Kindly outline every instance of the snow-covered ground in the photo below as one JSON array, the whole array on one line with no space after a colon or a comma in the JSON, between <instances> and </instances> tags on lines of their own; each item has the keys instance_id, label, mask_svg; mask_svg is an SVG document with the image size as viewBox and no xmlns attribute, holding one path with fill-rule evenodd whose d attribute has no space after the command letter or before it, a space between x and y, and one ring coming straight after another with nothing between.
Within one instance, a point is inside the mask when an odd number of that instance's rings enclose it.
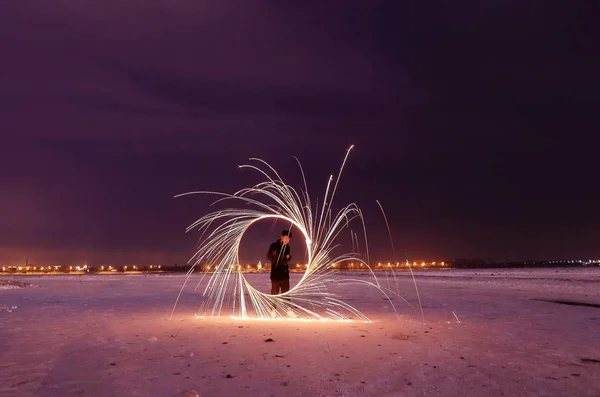
<instances>
[{"instance_id":1,"label":"snow-covered ground","mask_svg":"<svg viewBox=\"0 0 600 397\"><path fill-rule=\"evenodd\" d=\"M175 396L186 390L195 390L202 396L487 396L600 396L600 268L578 269L419 271L415 273L425 320L423 324L412 279L407 272L379 276L380 283L398 289L413 307L397 298L392 301L397 311L374 289L347 286L339 290L347 301L371 317L373 323L350 323L234 320L229 318L199 319L193 316L202 299L192 283L185 291L172 320L168 319L184 276L90 276L0 277L0 286L10 279L35 284L30 286L0 288L0 396ZM248 275L256 286L268 290L268 274ZM345 274L336 277L366 278L365 274Z\"/></svg>"}]
</instances>

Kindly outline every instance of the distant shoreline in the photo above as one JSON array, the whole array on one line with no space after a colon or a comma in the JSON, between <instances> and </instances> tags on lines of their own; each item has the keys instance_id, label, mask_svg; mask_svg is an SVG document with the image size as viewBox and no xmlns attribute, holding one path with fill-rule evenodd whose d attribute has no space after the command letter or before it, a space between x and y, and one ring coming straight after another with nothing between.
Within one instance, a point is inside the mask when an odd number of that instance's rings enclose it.
<instances>
[{"instance_id":1,"label":"distant shoreline","mask_svg":"<svg viewBox=\"0 0 600 397\"><path fill-rule=\"evenodd\" d=\"M422 272L430 272L434 273L443 272L449 272L465 270L481 270L490 271L495 270L558 269L583 269L600 268L597 264L590 265L578 264L530 265L505 265L484 265L464 267L422 267L418 266L414 267L374 267L370 270L364 269L331 269L330 271L336 273L354 273L359 274L363 273L367 274L372 272L377 273L387 273L391 272L398 273ZM131 276L186 274L190 269L189 267L177 266L143 270L123 270L123 268L116 268L110 271L94 269L90 268L85 271L69 270L56 271L48 270L32 270L0 271L0 277L7 276L34 276L108 276L112 275ZM250 270L240 270L244 274L269 274L269 270ZM203 273L213 274L216 272L201 270L199 267L193 271L194 274ZM306 271L303 269L291 269L290 273L302 274ZM237 273L239 270L233 270L232 273Z\"/></svg>"}]
</instances>

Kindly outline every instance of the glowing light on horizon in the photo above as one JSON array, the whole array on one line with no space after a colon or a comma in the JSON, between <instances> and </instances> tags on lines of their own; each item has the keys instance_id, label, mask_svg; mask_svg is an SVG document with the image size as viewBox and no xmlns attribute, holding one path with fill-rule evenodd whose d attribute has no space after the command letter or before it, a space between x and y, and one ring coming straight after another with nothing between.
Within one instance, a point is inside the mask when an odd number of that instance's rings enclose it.
<instances>
[{"instance_id":1,"label":"glowing light on horizon","mask_svg":"<svg viewBox=\"0 0 600 397\"><path fill-rule=\"evenodd\" d=\"M330 176L326 188L324 198L320 207L314 207L309 195L303 169L297 159L304 182L304 191L298 191L284 182L274 168L263 160L253 159L259 165L244 165L239 168L249 168L261 174L266 180L232 194L204 191L188 192L174 197L196 194L209 194L221 197L215 202L235 201L240 206L215 211L203 216L188 227L186 231L198 230L207 237L201 242L197 251L189 261L192 265L175 303L174 311L184 288L197 265L208 261L214 269L202 293L205 298L197 314L197 318L220 317L225 316L236 319L311 321L369 321L368 317L328 289L328 285L355 284L376 288L388 299L394 292L381 286L368 264L368 247L365 261L352 252L335 255L333 251L339 247L335 242L342 229L358 219L364 232L364 223L361 211L354 202L336 212L331 208L342 172L352 147L347 151L336 179ZM287 228L302 235L306 243L308 260L301 280L287 292L279 295L269 295L254 288L245 278L239 265L239 248L241 241L249 227L262 220L283 221ZM372 281L364 280L332 278L333 270L340 263L349 261L365 266L372 273ZM197 287L208 273L207 268ZM390 299L391 307L396 309Z\"/></svg>"}]
</instances>

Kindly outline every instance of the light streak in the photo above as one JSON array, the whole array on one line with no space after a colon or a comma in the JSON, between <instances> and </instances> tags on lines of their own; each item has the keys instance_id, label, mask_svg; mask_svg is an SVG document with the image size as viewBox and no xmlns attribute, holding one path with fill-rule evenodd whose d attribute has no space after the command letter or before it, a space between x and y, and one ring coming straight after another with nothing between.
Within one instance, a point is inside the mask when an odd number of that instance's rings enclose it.
<instances>
[{"instance_id":1,"label":"light streak","mask_svg":"<svg viewBox=\"0 0 600 397\"><path fill-rule=\"evenodd\" d=\"M421 312L422 322L425 323L424 313L415 277L412 269L407 258L406 260L406 264L410 271L411 275L414 285L419 305L420 310ZM376 201L381 211L384 218L393 251L394 259L396 256L395 249L394 247L392 235L388 220L385 212L379 200ZM394 276L395 278L395 273L392 273Z\"/></svg>"},{"instance_id":2,"label":"light streak","mask_svg":"<svg viewBox=\"0 0 600 397\"><path fill-rule=\"evenodd\" d=\"M202 318L227 316L236 319L308 321L371 321L365 314L345 302L336 294L329 291L329 285L352 284L376 288L389 300L392 307L396 310L389 296L397 293L381 286L374 273L369 266L367 236L362 212L355 203L347 205L336 212L331 208L342 172L353 146L347 150L336 179L329 177L322 206L314 208L308 192L305 176L300 162L296 159L301 170L304 186L301 192L284 182L276 170L263 160L254 158L250 160L258 165L244 165L239 167L256 171L266 179L251 187L242 189L232 194L207 191L194 191L174 196L179 197L195 194L215 195L219 197L213 204L229 201L236 202L236 206L215 211L203 216L189 226L185 231L199 230L203 237L190 261L191 267L174 305L172 315L185 287L197 265L208 262L213 270L202 292L204 299L196 317ZM307 252L306 269L300 281L287 292L279 295L269 295L254 288L244 276L239 265L239 246L247 230L255 223L265 220L283 221L288 228L301 234L306 242ZM335 242L343 229L355 219L359 220L364 233L366 254L366 262L355 253L333 254L341 247ZM335 268L335 264L348 261L358 263L369 271L373 278L369 281L334 277L330 267ZM208 273L208 268L195 288L198 289ZM358 248L358 235L355 243Z\"/></svg>"},{"instance_id":3,"label":"light streak","mask_svg":"<svg viewBox=\"0 0 600 397\"><path fill-rule=\"evenodd\" d=\"M459 319L454 311L452 311L452 312L458 323L461 323Z\"/></svg>"}]
</instances>

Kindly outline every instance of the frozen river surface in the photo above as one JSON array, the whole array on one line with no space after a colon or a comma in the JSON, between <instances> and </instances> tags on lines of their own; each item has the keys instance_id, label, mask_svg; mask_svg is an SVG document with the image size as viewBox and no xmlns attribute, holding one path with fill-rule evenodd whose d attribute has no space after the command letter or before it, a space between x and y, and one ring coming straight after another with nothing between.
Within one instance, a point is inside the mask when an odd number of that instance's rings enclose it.
<instances>
[{"instance_id":1,"label":"frozen river surface","mask_svg":"<svg viewBox=\"0 0 600 397\"><path fill-rule=\"evenodd\" d=\"M392 300L399 315L394 314L393 306L372 288L356 287L340 289L343 298L372 318L372 323L350 323L234 320L230 318L198 319L194 315L203 297L191 287L185 291L173 318L169 319L173 303L184 280L183 276L98 276L0 277L0 396L143 396L172 397L193 389L203 397L244 396L487 396L600 396L600 268L580 269L497 270L416 272L416 279L423 307L424 323L419 310L413 282L407 273L397 273L396 279L379 275L380 281L396 287L415 309L399 299ZM268 289L268 275L248 276L259 289ZM361 273L344 276L365 279ZM34 284L27 287L7 280Z\"/></svg>"}]
</instances>

